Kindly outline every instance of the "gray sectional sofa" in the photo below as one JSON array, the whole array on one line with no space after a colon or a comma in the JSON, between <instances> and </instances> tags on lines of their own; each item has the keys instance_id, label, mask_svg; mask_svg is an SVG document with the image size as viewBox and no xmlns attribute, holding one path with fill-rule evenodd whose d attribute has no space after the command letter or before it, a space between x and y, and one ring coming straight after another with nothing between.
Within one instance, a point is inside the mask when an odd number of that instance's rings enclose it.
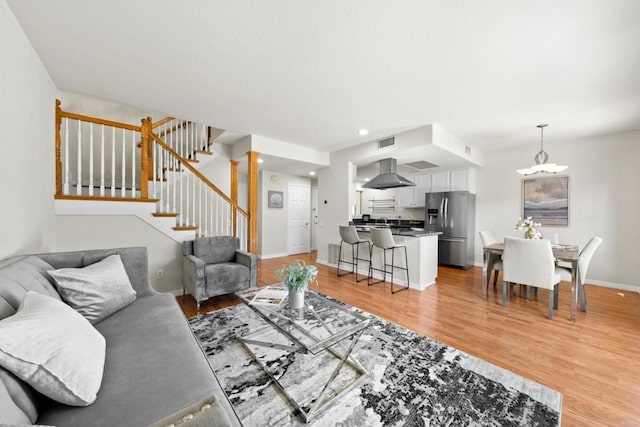
<instances>
[{"instance_id":1,"label":"gray sectional sofa","mask_svg":"<svg viewBox=\"0 0 640 427\"><path fill-rule=\"evenodd\" d=\"M136 296L135 301L94 325L106 340L106 353L102 382L95 401L87 407L68 406L54 401L38 393L8 371L0 367L0 425L40 424L58 426L138 426L178 424L182 426L236 426L241 424L210 366L174 297L168 294L158 294L149 286L147 253L146 248L122 248L117 249L41 254L35 256L55 268L81 268L97 262L110 255L119 254ZM43 267L28 256L17 256L0 261L0 320L13 316L28 290L56 297L43 279L53 283Z\"/></svg>"}]
</instances>

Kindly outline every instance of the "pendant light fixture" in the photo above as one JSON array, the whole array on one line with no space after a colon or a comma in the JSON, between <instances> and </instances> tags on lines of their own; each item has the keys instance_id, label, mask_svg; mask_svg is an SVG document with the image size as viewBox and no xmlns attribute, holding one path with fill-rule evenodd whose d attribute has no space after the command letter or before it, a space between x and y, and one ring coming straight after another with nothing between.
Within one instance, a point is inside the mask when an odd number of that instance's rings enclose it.
<instances>
[{"instance_id":1,"label":"pendant light fixture","mask_svg":"<svg viewBox=\"0 0 640 427\"><path fill-rule=\"evenodd\" d=\"M531 175L535 174L539 172L548 173L557 173L565 170L569 167L565 165L558 165L554 163L547 163L549 156L544 150L543 145L543 136L544 128L548 126L548 124L540 124L536 126L540 129L541 135L540 152L537 153L535 157L535 165L528 168L518 169L517 168L516 172L522 175Z\"/></svg>"}]
</instances>

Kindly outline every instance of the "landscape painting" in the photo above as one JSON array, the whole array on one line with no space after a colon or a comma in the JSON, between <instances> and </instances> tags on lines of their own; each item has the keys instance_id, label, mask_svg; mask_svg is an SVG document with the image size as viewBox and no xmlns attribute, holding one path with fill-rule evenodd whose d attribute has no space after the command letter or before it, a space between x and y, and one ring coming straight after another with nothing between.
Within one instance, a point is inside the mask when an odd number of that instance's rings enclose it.
<instances>
[{"instance_id":1,"label":"landscape painting","mask_svg":"<svg viewBox=\"0 0 640 427\"><path fill-rule=\"evenodd\" d=\"M544 226L568 226L569 222L569 177L565 176L551 177L528 179L523 180L523 218L532 217L534 221L541 223Z\"/></svg>"}]
</instances>

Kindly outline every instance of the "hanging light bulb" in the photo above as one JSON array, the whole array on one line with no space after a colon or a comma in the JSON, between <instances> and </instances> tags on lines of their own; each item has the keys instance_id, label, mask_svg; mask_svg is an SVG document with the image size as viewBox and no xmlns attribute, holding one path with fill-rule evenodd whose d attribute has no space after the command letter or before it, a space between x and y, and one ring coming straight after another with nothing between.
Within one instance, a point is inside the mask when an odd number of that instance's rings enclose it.
<instances>
[{"instance_id":1,"label":"hanging light bulb","mask_svg":"<svg viewBox=\"0 0 640 427\"><path fill-rule=\"evenodd\" d=\"M531 175L535 174L539 172L546 173L558 173L565 170L569 167L565 165L558 165L555 163L547 163L549 156L544 150L543 145L543 134L544 128L548 126L548 124L540 124L536 126L540 128L541 134L540 152L537 153L535 157L535 164L532 166L527 168L517 169L516 172L522 175Z\"/></svg>"}]
</instances>

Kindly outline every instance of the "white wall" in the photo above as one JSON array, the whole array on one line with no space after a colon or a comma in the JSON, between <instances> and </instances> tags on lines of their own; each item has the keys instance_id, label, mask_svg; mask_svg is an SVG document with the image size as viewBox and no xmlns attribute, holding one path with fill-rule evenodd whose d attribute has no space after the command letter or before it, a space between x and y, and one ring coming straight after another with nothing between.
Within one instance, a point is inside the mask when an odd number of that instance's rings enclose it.
<instances>
[{"instance_id":1,"label":"white wall","mask_svg":"<svg viewBox=\"0 0 640 427\"><path fill-rule=\"evenodd\" d=\"M328 243L340 243L338 226L347 224L350 219L355 197L355 167L349 160L349 156L339 152L331 154L331 166L317 171L318 185L318 214L317 259L321 262L328 263Z\"/></svg>"},{"instance_id":2,"label":"white wall","mask_svg":"<svg viewBox=\"0 0 640 427\"><path fill-rule=\"evenodd\" d=\"M3 161L0 170L0 201L0 224L0 258L14 254L45 251L55 247L53 196L55 192L54 146L55 101L56 89L42 64L5 1L0 0L0 56L2 60L0 67L0 91L2 98L0 105L0 127L3 131L3 140L0 144L0 157Z\"/></svg>"},{"instance_id":3,"label":"white wall","mask_svg":"<svg viewBox=\"0 0 640 427\"><path fill-rule=\"evenodd\" d=\"M139 126L143 118L150 117L154 123L164 118L169 115L161 112L143 110L139 108L81 94L71 92L61 91L58 96L61 101L61 107L63 111L75 113L129 124Z\"/></svg>"},{"instance_id":4,"label":"white wall","mask_svg":"<svg viewBox=\"0 0 640 427\"><path fill-rule=\"evenodd\" d=\"M258 230L259 234L258 245L258 254L262 259L288 255L287 241L288 233L288 210L287 201L288 195L287 188L289 184L294 184L305 185L309 187L309 201L311 197L311 179L303 177L296 176L265 170L261 170L259 176L259 198L258 202L259 208ZM283 208L268 208L268 191L282 191L284 199Z\"/></svg>"},{"instance_id":5,"label":"white wall","mask_svg":"<svg viewBox=\"0 0 640 427\"><path fill-rule=\"evenodd\" d=\"M229 197L230 195L230 181L231 167L229 159L219 154L214 154L214 158L202 168L198 170Z\"/></svg>"},{"instance_id":6,"label":"white wall","mask_svg":"<svg viewBox=\"0 0 640 427\"><path fill-rule=\"evenodd\" d=\"M55 226L58 237L57 251L66 251L141 246L147 247L149 260L149 276L152 287L159 292L164 292L182 289L182 252L181 245L158 231L142 220L134 216L68 216L62 215L56 217ZM157 279L157 269L164 269L164 279Z\"/></svg>"},{"instance_id":7,"label":"white wall","mask_svg":"<svg viewBox=\"0 0 640 427\"><path fill-rule=\"evenodd\" d=\"M547 143L544 150L549 153L550 161L569 166L565 174L569 176L570 222L568 227L543 227L541 232L558 232L562 243L579 244L582 248L592 236L601 236L604 240L594 257L587 275L589 283L640 287L640 271L637 267L638 243L640 239L640 227L637 222L640 209L640 162L640 131L572 141ZM521 214L522 192L522 177L515 173L515 169L528 166L533 163L533 158L539 150L538 143L527 146L485 154L486 166L477 170L477 202L476 231L489 229L500 239L506 235L520 236L521 232L514 229L514 224ZM480 240L476 238L475 263L482 263Z\"/></svg>"}]
</instances>

